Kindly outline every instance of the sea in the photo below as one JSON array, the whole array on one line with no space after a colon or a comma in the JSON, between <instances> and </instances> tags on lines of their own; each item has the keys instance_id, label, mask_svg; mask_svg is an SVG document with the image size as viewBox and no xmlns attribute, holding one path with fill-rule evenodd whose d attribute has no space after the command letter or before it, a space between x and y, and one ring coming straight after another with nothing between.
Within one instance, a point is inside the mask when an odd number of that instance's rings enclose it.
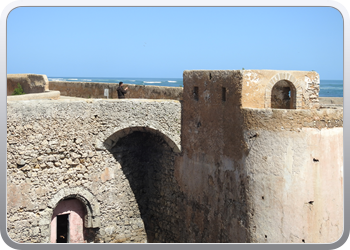
<instances>
[{"instance_id":1,"label":"sea","mask_svg":"<svg viewBox=\"0 0 350 250\"><path fill-rule=\"evenodd\" d=\"M114 83L118 84L121 80L124 84L147 85L159 86L174 87L183 87L183 78L144 78L122 77L48 77L49 81L60 81L83 82L93 82L110 83ZM320 80L320 88L319 97L343 97L343 80Z\"/></svg>"}]
</instances>

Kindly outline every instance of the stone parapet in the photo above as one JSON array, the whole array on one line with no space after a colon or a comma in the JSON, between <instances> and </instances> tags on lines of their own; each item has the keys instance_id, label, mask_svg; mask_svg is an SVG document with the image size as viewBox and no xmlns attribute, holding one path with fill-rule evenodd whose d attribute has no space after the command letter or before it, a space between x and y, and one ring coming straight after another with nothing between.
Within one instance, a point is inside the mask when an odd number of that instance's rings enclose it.
<instances>
[{"instance_id":1,"label":"stone parapet","mask_svg":"<svg viewBox=\"0 0 350 250\"><path fill-rule=\"evenodd\" d=\"M62 96L68 96L88 98L102 98L106 99L105 93L105 89L108 89L109 94L108 98L113 99L118 99L117 89L119 85L116 83L109 83L87 82L79 82L57 81L50 81L50 89L60 91ZM182 100L182 87L172 87L154 86L142 85L128 84L124 84L124 88L129 87L126 97L127 98L158 99L163 99Z\"/></svg>"},{"instance_id":2,"label":"stone parapet","mask_svg":"<svg viewBox=\"0 0 350 250\"><path fill-rule=\"evenodd\" d=\"M271 70L193 70L191 71L184 71L183 75L186 94L195 95L192 98L199 102L203 101L207 103L222 105L225 103L234 101L238 105L244 108L263 108L286 109L315 109L319 108L319 76L317 72L311 71L293 71Z\"/></svg>"},{"instance_id":3,"label":"stone parapet","mask_svg":"<svg viewBox=\"0 0 350 250\"><path fill-rule=\"evenodd\" d=\"M270 131L295 131L300 132L304 128L313 128L317 129L328 128L337 128L335 127L343 128L343 107L337 107L333 109L305 110L293 110L271 109L242 108L242 114L244 118L244 128L252 130L255 129L262 129Z\"/></svg>"}]
</instances>

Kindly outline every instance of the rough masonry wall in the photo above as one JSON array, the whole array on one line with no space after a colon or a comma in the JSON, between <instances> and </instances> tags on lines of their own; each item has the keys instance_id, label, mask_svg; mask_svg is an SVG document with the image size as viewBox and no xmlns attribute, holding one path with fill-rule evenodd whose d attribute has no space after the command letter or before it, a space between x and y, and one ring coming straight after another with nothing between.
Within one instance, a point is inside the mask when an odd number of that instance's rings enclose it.
<instances>
[{"instance_id":1,"label":"rough masonry wall","mask_svg":"<svg viewBox=\"0 0 350 250\"><path fill-rule=\"evenodd\" d=\"M175 175L186 198L185 219L188 237L194 242L247 242L248 236L248 227L249 219L247 214L246 195L247 182L244 173L244 167L242 159L245 153L245 145L241 143L244 139L242 131L243 118L240 113L241 91L241 71L184 71L184 92L182 128L182 156L177 163L175 170ZM194 95L194 89L198 90L198 96ZM223 90L225 90L226 96L223 101Z\"/></svg>"},{"instance_id":2,"label":"rough masonry wall","mask_svg":"<svg viewBox=\"0 0 350 250\"><path fill-rule=\"evenodd\" d=\"M53 210L60 200L67 196L82 196L91 207L93 213L87 226L89 233L86 237L87 242L147 242L147 237L145 227L135 195L122 166L111 152L104 147L103 141L114 133L126 127L148 127L160 132L173 140L176 144L180 144L180 103L175 101L125 100L104 101L100 100L66 101L49 101L29 101L7 102L7 203L8 233L11 239L17 242L49 242L50 230L49 226ZM165 183L170 177L171 171L165 163L161 180L157 185L167 187ZM178 195L169 193L165 187L163 192L158 195L159 202L169 202L167 195ZM160 215L167 212L166 207L159 206L157 211ZM172 156L169 152L169 159L164 159L171 169Z\"/></svg>"}]
</instances>

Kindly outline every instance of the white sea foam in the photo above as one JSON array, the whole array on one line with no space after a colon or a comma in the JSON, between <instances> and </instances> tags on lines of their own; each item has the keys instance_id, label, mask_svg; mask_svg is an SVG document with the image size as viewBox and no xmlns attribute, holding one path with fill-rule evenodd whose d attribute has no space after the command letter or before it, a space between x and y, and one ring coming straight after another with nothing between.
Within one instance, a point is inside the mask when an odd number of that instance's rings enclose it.
<instances>
[{"instance_id":1,"label":"white sea foam","mask_svg":"<svg viewBox=\"0 0 350 250\"><path fill-rule=\"evenodd\" d=\"M82 81L93 81L90 79L82 79Z\"/></svg>"},{"instance_id":2,"label":"white sea foam","mask_svg":"<svg viewBox=\"0 0 350 250\"><path fill-rule=\"evenodd\" d=\"M321 87L321 90L327 90L325 89L330 90L341 90L344 88L340 87Z\"/></svg>"},{"instance_id":3,"label":"white sea foam","mask_svg":"<svg viewBox=\"0 0 350 250\"><path fill-rule=\"evenodd\" d=\"M159 81L154 81L156 82L148 81L143 81L143 83L162 83Z\"/></svg>"},{"instance_id":4,"label":"white sea foam","mask_svg":"<svg viewBox=\"0 0 350 250\"><path fill-rule=\"evenodd\" d=\"M178 81L167 81L170 83L176 83Z\"/></svg>"},{"instance_id":5,"label":"white sea foam","mask_svg":"<svg viewBox=\"0 0 350 250\"><path fill-rule=\"evenodd\" d=\"M77 79L66 79L69 80L79 80Z\"/></svg>"}]
</instances>

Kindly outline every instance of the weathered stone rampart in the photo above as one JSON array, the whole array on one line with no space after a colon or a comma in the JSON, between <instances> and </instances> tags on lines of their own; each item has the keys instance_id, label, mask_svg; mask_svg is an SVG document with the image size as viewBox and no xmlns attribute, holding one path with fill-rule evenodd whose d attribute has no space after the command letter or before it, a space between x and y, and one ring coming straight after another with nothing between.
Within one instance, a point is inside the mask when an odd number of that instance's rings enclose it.
<instances>
[{"instance_id":1,"label":"weathered stone rampart","mask_svg":"<svg viewBox=\"0 0 350 250\"><path fill-rule=\"evenodd\" d=\"M242 71L224 71L220 73L215 71L184 71L184 90L182 116L182 156L176 166L175 175L181 189L187 199L187 204L197 204L193 207L188 206L185 213L187 233L195 242L276 242L284 243L291 242L334 242L341 236L343 228L343 179L342 108L328 109L298 109L244 108L245 97L242 93ZM264 96L265 91L259 91L260 95Z\"/></svg>"},{"instance_id":2,"label":"weathered stone rampart","mask_svg":"<svg viewBox=\"0 0 350 250\"><path fill-rule=\"evenodd\" d=\"M62 200L76 199L85 207L84 224L84 241L89 242L218 242L329 243L336 241L343 232L343 116L342 101L337 99L323 99L318 97L318 76L315 72L268 71L184 71L184 88L181 101L133 99L115 100L64 98L55 100L7 101L7 178L8 234L15 242L49 242L50 235L56 237L51 225L55 209ZM249 86L258 89L254 94L249 90ZM260 77L254 78L255 73Z\"/></svg>"},{"instance_id":3,"label":"weathered stone rampart","mask_svg":"<svg viewBox=\"0 0 350 250\"><path fill-rule=\"evenodd\" d=\"M114 99L118 99L117 89L119 85L116 83L108 83L86 82L79 82L57 81L50 81L50 90L56 90L60 91L62 96L68 96L88 98L108 98L104 94L105 89L109 90L109 98ZM156 99L163 99L182 100L182 87L173 87L153 86L129 84L124 84L124 87L129 87L128 92L126 95L126 98L133 98Z\"/></svg>"}]
</instances>

